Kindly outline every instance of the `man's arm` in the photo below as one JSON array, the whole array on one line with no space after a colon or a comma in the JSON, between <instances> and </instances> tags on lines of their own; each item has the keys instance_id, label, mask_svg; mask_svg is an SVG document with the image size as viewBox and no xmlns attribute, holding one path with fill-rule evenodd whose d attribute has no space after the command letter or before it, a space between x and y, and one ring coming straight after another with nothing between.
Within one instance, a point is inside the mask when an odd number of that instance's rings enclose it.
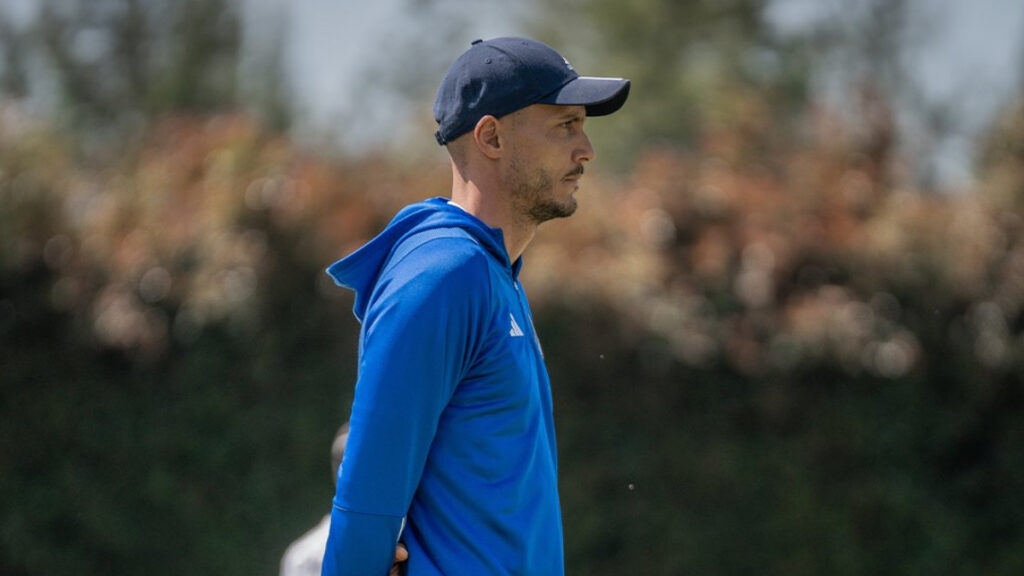
<instances>
[{"instance_id":1,"label":"man's arm","mask_svg":"<svg viewBox=\"0 0 1024 576\"><path fill-rule=\"evenodd\" d=\"M353 402L348 444L339 475L323 572L325 576L386 574L393 560L401 522L417 489L440 417L469 364L477 339L487 293L487 260L474 243L462 237L432 239L406 253L382 274L364 320L360 373Z\"/></svg>"}]
</instances>

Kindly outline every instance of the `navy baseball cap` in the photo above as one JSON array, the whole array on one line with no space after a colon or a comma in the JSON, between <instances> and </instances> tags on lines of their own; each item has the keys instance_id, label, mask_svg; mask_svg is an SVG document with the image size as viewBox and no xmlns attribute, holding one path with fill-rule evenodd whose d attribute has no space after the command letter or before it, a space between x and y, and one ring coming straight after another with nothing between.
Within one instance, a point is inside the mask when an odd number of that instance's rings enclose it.
<instances>
[{"instance_id":1,"label":"navy baseball cap","mask_svg":"<svg viewBox=\"0 0 1024 576\"><path fill-rule=\"evenodd\" d=\"M618 110L627 99L631 83L628 79L580 76L564 57L546 44L526 38L503 37L485 41L477 40L455 61L441 82L433 110L440 129L434 134L439 144L444 145L474 129L479 119L489 114L498 118L533 104L584 105L588 116L608 115Z\"/></svg>"}]
</instances>

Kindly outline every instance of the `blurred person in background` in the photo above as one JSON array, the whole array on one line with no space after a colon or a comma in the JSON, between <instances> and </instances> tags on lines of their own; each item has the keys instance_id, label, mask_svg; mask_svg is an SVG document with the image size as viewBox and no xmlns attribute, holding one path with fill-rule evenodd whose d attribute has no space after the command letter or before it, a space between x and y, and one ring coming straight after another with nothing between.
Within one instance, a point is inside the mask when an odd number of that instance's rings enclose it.
<instances>
[{"instance_id":1,"label":"blurred person in background","mask_svg":"<svg viewBox=\"0 0 1024 576\"><path fill-rule=\"evenodd\" d=\"M557 489L557 464L550 383L519 275L523 253L542 221L573 215L583 166L595 157L583 125L587 117L611 114L623 105L630 89L628 79L580 77L564 57L545 44L522 37L476 41L455 61L441 83L434 106L437 141L448 149L453 175L451 198L433 198L404 208L376 238L327 269L337 283L356 291L354 313L361 323L359 371L350 418L351 433L337 483L323 568L324 576L385 574L392 565L397 541L407 545L409 576L441 574L527 574L553 576L564 573L561 509Z\"/></svg>"},{"instance_id":2,"label":"blurred person in background","mask_svg":"<svg viewBox=\"0 0 1024 576\"><path fill-rule=\"evenodd\" d=\"M330 514L326 514L315 527L289 545L281 559L280 576L320 576L322 567L322 561L328 537L328 532L330 524ZM331 448L331 458L332 480L336 479L345 451L349 430L349 423L345 422L336 433ZM395 564L392 568L391 574L397 576L399 563L406 555L404 547L396 551Z\"/></svg>"}]
</instances>

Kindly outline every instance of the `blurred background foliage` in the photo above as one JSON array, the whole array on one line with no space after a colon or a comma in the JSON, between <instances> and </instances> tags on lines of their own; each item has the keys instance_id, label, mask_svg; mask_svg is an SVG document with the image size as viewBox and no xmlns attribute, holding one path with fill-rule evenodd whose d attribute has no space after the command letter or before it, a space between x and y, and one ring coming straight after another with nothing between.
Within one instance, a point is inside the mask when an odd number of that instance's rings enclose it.
<instances>
[{"instance_id":1,"label":"blurred background foliage","mask_svg":"<svg viewBox=\"0 0 1024 576\"><path fill-rule=\"evenodd\" d=\"M884 58L901 37L901 2L872 2L841 29L826 23L802 35L779 36L765 21L766 1L703 2L556 0L535 6L527 18L535 35L565 49L578 68L631 76L635 89L623 113L591 124L600 159L585 183L577 216L542 228L524 271L552 375L557 411L569 574L699 573L704 574L1020 574L1024 569L1024 421L1024 99L1010 101L981 138L970 189L939 192L920 177L920 161L900 145L898 102L915 98L899 67ZM448 166L438 152L342 154L312 147L288 133L292 111L279 52L259 62L242 62L240 6L226 0L46 2L30 27L0 22L3 99L0 103L0 574L275 574L283 548L326 513L332 493L327 450L351 400L357 332L349 293L334 287L321 269L371 237L404 203L447 192ZM849 87L853 113L833 110L813 91L825 54L842 50L864 66ZM56 104L45 114L25 102L37 63L45 62ZM413 91L427 109L435 79ZM438 3L415 2L409 9L429 12ZM940 127L942 110L926 111Z\"/></svg>"}]
</instances>

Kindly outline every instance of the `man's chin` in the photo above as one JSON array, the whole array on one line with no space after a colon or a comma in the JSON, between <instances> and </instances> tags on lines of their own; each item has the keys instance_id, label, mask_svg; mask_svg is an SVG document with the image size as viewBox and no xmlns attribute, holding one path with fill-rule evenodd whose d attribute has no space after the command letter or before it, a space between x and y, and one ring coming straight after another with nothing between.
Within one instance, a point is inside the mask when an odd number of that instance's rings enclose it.
<instances>
[{"instance_id":1,"label":"man's chin","mask_svg":"<svg viewBox=\"0 0 1024 576\"><path fill-rule=\"evenodd\" d=\"M577 202L575 198L570 196L564 202L546 202L535 206L531 213L535 221L539 224L557 218L566 218L574 214L577 208Z\"/></svg>"}]
</instances>

